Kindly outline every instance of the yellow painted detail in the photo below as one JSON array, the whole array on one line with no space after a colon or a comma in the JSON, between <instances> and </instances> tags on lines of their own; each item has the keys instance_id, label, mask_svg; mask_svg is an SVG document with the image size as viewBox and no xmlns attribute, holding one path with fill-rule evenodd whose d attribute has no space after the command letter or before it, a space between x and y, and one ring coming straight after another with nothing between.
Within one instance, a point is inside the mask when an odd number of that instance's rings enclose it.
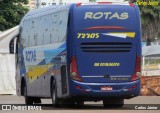
<instances>
[{"instance_id":1,"label":"yellow painted detail","mask_svg":"<svg viewBox=\"0 0 160 113\"><path fill-rule=\"evenodd\" d=\"M97 67L98 67L100 63L94 63L94 66Z\"/></svg>"},{"instance_id":2,"label":"yellow painted detail","mask_svg":"<svg viewBox=\"0 0 160 113\"><path fill-rule=\"evenodd\" d=\"M106 62L102 63L96 63L98 62L94 63L94 67L119 67L120 65L120 63L118 62L110 62L104 63Z\"/></svg>"},{"instance_id":3,"label":"yellow painted detail","mask_svg":"<svg viewBox=\"0 0 160 113\"><path fill-rule=\"evenodd\" d=\"M99 33L77 33L77 38L82 39L87 39L85 38L90 39L94 39L99 38Z\"/></svg>"},{"instance_id":4,"label":"yellow painted detail","mask_svg":"<svg viewBox=\"0 0 160 113\"><path fill-rule=\"evenodd\" d=\"M28 71L27 75L27 79L28 78L30 83L34 81L36 79L38 79L36 78L42 75L48 71L49 69L50 68L54 65L37 65L39 66L35 65L37 66L27 66Z\"/></svg>"},{"instance_id":5,"label":"yellow painted detail","mask_svg":"<svg viewBox=\"0 0 160 113\"><path fill-rule=\"evenodd\" d=\"M109 34L123 34L127 36L128 37L134 38L135 36L135 32L112 32Z\"/></svg>"}]
</instances>

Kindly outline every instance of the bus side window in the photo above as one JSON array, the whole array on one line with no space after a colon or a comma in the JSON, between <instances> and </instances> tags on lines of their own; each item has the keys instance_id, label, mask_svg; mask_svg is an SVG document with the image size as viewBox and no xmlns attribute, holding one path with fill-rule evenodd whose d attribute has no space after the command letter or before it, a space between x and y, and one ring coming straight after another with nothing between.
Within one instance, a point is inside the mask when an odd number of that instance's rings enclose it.
<instances>
[{"instance_id":1,"label":"bus side window","mask_svg":"<svg viewBox=\"0 0 160 113\"><path fill-rule=\"evenodd\" d=\"M53 15L52 13L52 21L53 23L57 23L58 19L57 21L58 15L58 13L54 13Z\"/></svg>"},{"instance_id":2,"label":"bus side window","mask_svg":"<svg viewBox=\"0 0 160 113\"><path fill-rule=\"evenodd\" d=\"M35 41L34 46L37 46L37 37L38 39L37 35L38 37L37 33L34 33L34 43Z\"/></svg>"},{"instance_id":3,"label":"bus side window","mask_svg":"<svg viewBox=\"0 0 160 113\"><path fill-rule=\"evenodd\" d=\"M30 39L30 35L28 35L28 47L32 46L31 45Z\"/></svg>"},{"instance_id":4,"label":"bus side window","mask_svg":"<svg viewBox=\"0 0 160 113\"><path fill-rule=\"evenodd\" d=\"M38 44L37 45L39 46L43 44L42 41L43 35L43 31L42 33L43 29L42 27L39 27L43 25L43 17L41 17L37 20L38 22L38 28L36 29L38 33L38 37L37 42Z\"/></svg>"},{"instance_id":5,"label":"bus side window","mask_svg":"<svg viewBox=\"0 0 160 113\"><path fill-rule=\"evenodd\" d=\"M28 42L27 33L27 27L23 27L23 29L21 26L20 31L19 37L23 38L24 40L23 47L24 47L28 46ZM27 25L27 21L24 21L23 24L23 26L26 26Z\"/></svg>"},{"instance_id":6,"label":"bus side window","mask_svg":"<svg viewBox=\"0 0 160 113\"><path fill-rule=\"evenodd\" d=\"M51 15L47 15L45 21L45 36L46 44L50 44L50 32L52 20Z\"/></svg>"},{"instance_id":7,"label":"bus side window","mask_svg":"<svg viewBox=\"0 0 160 113\"><path fill-rule=\"evenodd\" d=\"M58 25L59 27L59 34L58 32L59 38L59 42L61 42L65 40L66 38L67 25L68 19L68 12L66 11L62 11L64 12L60 12L60 16L58 24L60 25Z\"/></svg>"},{"instance_id":8,"label":"bus side window","mask_svg":"<svg viewBox=\"0 0 160 113\"><path fill-rule=\"evenodd\" d=\"M35 32L35 20L33 19L31 20L30 21L30 34L29 32L30 36L30 46L32 46L30 47L35 46L34 36Z\"/></svg>"},{"instance_id":9,"label":"bus side window","mask_svg":"<svg viewBox=\"0 0 160 113\"><path fill-rule=\"evenodd\" d=\"M52 14L52 31L51 36L52 34L51 42L53 43L57 43L58 41L58 33L59 29L58 25L59 19L59 13L56 13Z\"/></svg>"},{"instance_id":10,"label":"bus side window","mask_svg":"<svg viewBox=\"0 0 160 113\"><path fill-rule=\"evenodd\" d=\"M24 25L25 23L25 30L24 31L25 35L24 35L26 42L25 47L29 47L30 45L30 32L29 34L30 28L30 21L25 21Z\"/></svg>"},{"instance_id":11,"label":"bus side window","mask_svg":"<svg viewBox=\"0 0 160 113\"><path fill-rule=\"evenodd\" d=\"M47 21L49 26L47 27L49 28L48 33L49 44L52 44L52 36L53 38L52 33L52 15L48 15L48 20Z\"/></svg>"},{"instance_id":12,"label":"bus side window","mask_svg":"<svg viewBox=\"0 0 160 113\"><path fill-rule=\"evenodd\" d=\"M37 39L38 41L38 34L39 30L38 32L39 22L37 17L35 20L34 26L35 24L34 28L35 26L34 33L34 46L37 46L38 44Z\"/></svg>"},{"instance_id":13,"label":"bus side window","mask_svg":"<svg viewBox=\"0 0 160 113\"><path fill-rule=\"evenodd\" d=\"M41 26L43 26L41 33L42 31L42 45L45 45L46 43L46 25L47 27L46 22L46 17L43 17L42 20Z\"/></svg>"}]
</instances>

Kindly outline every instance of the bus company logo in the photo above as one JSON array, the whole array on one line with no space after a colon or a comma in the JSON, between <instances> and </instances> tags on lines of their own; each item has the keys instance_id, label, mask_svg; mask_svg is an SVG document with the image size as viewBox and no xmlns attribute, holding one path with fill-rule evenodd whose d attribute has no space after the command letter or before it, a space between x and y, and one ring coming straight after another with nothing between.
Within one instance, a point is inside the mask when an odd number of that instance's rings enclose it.
<instances>
[{"instance_id":1,"label":"bus company logo","mask_svg":"<svg viewBox=\"0 0 160 113\"><path fill-rule=\"evenodd\" d=\"M26 61L29 62L35 62L36 60L36 51L34 50L30 50L25 52L26 56Z\"/></svg>"},{"instance_id":2,"label":"bus company logo","mask_svg":"<svg viewBox=\"0 0 160 113\"><path fill-rule=\"evenodd\" d=\"M123 20L128 19L129 16L127 12L117 13L119 12L113 12L115 13L111 12L99 12L93 13L95 12L86 12L85 15L84 19L103 19L101 18L107 19L111 19L109 20L114 19Z\"/></svg>"},{"instance_id":3,"label":"bus company logo","mask_svg":"<svg viewBox=\"0 0 160 113\"><path fill-rule=\"evenodd\" d=\"M16 111L21 110L19 111L26 110L42 110L41 106L34 106L20 105L2 105L1 110L7 111L11 111L12 110Z\"/></svg>"},{"instance_id":4,"label":"bus company logo","mask_svg":"<svg viewBox=\"0 0 160 113\"><path fill-rule=\"evenodd\" d=\"M2 110L12 110L12 106L10 105L2 105Z\"/></svg>"},{"instance_id":5,"label":"bus company logo","mask_svg":"<svg viewBox=\"0 0 160 113\"><path fill-rule=\"evenodd\" d=\"M156 6L160 5L160 2L159 2L155 0L136 0L136 5L140 5L149 6L153 5L151 6Z\"/></svg>"}]
</instances>

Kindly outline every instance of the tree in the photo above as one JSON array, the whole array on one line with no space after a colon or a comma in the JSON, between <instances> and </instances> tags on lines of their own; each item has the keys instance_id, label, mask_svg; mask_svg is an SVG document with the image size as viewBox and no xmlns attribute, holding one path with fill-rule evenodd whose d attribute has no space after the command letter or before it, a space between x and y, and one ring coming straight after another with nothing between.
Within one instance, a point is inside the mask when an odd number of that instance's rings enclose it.
<instances>
[{"instance_id":1,"label":"tree","mask_svg":"<svg viewBox=\"0 0 160 113\"><path fill-rule=\"evenodd\" d=\"M160 39L160 31L158 34L158 38Z\"/></svg>"},{"instance_id":2,"label":"tree","mask_svg":"<svg viewBox=\"0 0 160 113\"><path fill-rule=\"evenodd\" d=\"M149 4L149 1L152 2L159 2L159 4L157 5L142 5L138 4L138 5L140 9L141 16L142 30L142 35L143 41L144 39L147 43L147 45L150 45L153 40L158 37L158 33L160 32L160 0L138 0L140 2L148 2ZM132 2L136 3L136 1L134 0L129 1L131 2L134 3Z\"/></svg>"},{"instance_id":3,"label":"tree","mask_svg":"<svg viewBox=\"0 0 160 113\"><path fill-rule=\"evenodd\" d=\"M144 40L146 40L147 44L150 45L151 41L152 41L156 38L158 38L158 34L160 31L160 5L148 5L146 6L139 6L141 11L141 15L142 29L142 35ZM160 4L160 0L156 0L159 2Z\"/></svg>"},{"instance_id":4,"label":"tree","mask_svg":"<svg viewBox=\"0 0 160 113\"><path fill-rule=\"evenodd\" d=\"M0 31L4 31L5 30L13 27L19 24L20 21L23 17L28 11L28 9L23 7L22 4L27 4L28 2L28 0L0 0Z\"/></svg>"}]
</instances>

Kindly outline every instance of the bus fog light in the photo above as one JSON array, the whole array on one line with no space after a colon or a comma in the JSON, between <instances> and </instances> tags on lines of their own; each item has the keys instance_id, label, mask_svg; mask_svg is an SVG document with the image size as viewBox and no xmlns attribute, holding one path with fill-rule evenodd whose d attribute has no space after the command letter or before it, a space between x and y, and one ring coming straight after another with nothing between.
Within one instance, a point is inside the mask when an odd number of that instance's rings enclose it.
<instances>
[{"instance_id":1,"label":"bus fog light","mask_svg":"<svg viewBox=\"0 0 160 113\"><path fill-rule=\"evenodd\" d=\"M137 72L136 74L139 78L141 76L141 72Z\"/></svg>"}]
</instances>

